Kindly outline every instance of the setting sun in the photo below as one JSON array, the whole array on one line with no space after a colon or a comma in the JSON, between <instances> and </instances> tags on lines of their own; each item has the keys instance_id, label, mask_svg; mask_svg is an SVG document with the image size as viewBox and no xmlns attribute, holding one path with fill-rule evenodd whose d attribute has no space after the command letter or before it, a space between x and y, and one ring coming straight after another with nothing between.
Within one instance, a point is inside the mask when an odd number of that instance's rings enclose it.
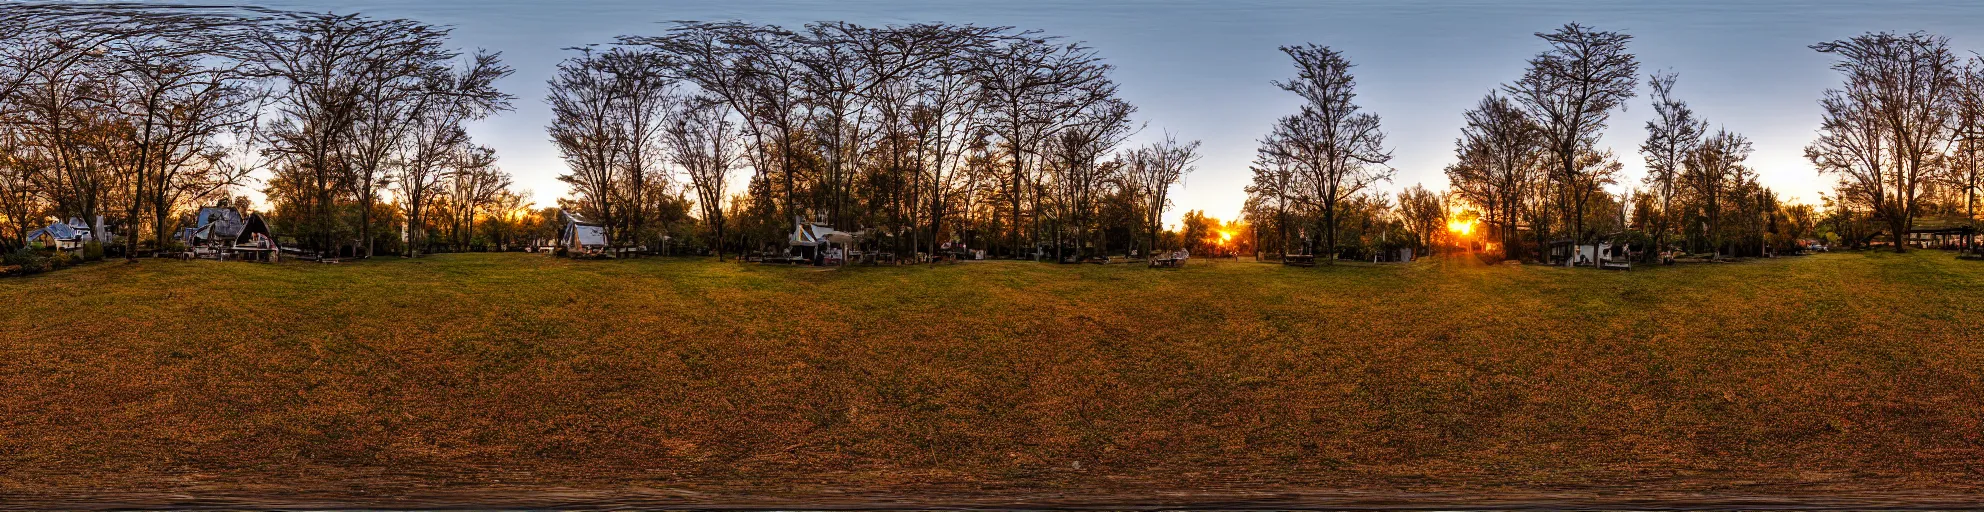
<instances>
[{"instance_id":1,"label":"setting sun","mask_svg":"<svg viewBox=\"0 0 1984 512\"><path fill-rule=\"evenodd\" d=\"M1456 220L1448 223L1448 228L1450 232L1462 236L1466 236L1470 235L1474 227L1474 221L1464 221Z\"/></svg>"}]
</instances>

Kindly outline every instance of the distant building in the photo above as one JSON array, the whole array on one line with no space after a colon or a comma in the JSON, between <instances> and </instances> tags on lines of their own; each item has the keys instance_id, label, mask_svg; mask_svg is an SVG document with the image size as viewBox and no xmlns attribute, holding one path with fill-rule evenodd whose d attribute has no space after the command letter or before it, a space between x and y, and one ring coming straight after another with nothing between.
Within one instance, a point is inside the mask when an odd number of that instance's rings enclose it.
<instances>
[{"instance_id":1,"label":"distant building","mask_svg":"<svg viewBox=\"0 0 1984 512\"><path fill-rule=\"evenodd\" d=\"M114 238L104 226L103 216L98 216L95 228L78 217L72 217L65 222L54 223L27 233L26 239L32 242L40 242L44 247L62 250L80 250L84 244L91 242L109 243Z\"/></svg>"},{"instance_id":2,"label":"distant building","mask_svg":"<svg viewBox=\"0 0 1984 512\"><path fill-rule=\"evenodd\" d=\"M222 204L200 208L194 215L193 226L181 229L178 236L194 256L227 259L235 257L273 261L279 258L280 247L266 219L258 214L249 214L244 217L239 209Z\"/></svg>"},{"instance_id":3,"label":"distant building","mask_svg":"<svg viewBox=\"0 0 1984 512\"><path fill-rule=\"evenodd\" d=\"M218 205L199 208L194 218L194 226L181 230L180 239L190 247L203 246L217 248L233 244L241 234L247 223L238 209L229 206Z\"/></svg>"},{"instance_id":4,"label":"distant building","mask_svg":"<svg viewBox=\"0 0 1984 512\"><path fill-rule=\"evenodd\" d=\"M848 248L867 235L865 231L850 232L835 229L825 222L807 221L802 216L795 216L795 228L788 238L788 253L790 257L802 259L819 264L839 264L845 262Z\"/></svg>"},{"instance_id":5,"label":"distant building","mask_svg":"<svg viewBox=\"0 0 1984 512\"><path fill-rule=\"evenodd\" d=\"M587 221L566 211L560 211L560 218L563 223L560 228L554 245L570 254L597 254L606 251L609 246L609 231L604 225Z\"/></svg>"}]
</instances>

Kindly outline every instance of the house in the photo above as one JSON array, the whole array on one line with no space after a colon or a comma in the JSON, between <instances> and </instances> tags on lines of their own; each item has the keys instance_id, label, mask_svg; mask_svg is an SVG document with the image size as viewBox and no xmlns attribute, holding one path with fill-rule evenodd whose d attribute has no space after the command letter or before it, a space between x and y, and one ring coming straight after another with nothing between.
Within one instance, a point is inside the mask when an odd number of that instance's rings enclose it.
<instances>
[{"instance_id":1,"label":"house","mask_svg":"<svg viewBox=\"0 0 1984 512\"><path fill-rule=\"evenodd\" d=\"M1553 265L1594 267L1604 269L1630 270L1634 254L1629 244L1615 244L1613 240L1621 235L1615 234L1598 236L1594 241L1580 244L1570 239L1557 239L1548 243L1548 263Z\"/></svg>"},{"instance_id":2,"label":"house","mask_svg":"<svg viewBox=\"0 0 1984 512\"><path fill-rule=\"evenodd\" d=\"M97 215L95 228L78 217L71 217L65 222L54 223L27 233L25 238L32 242L40 242L44 247L62 250L80 250L84 244L94 241L108 244L114 239L104 227L104 218Z\"/></svg>"},{"instance_id":3,"label":"house","mask_svg":"<svg viewBox=\"0 0 1984 512\"><path fill-rule=\"evenodd\" d=\"M1578 245L1576 266L1590 266L1602 269L1617 270L1630 270L1634 254L1630 244L1616 243L1621 234L1602 235L1594 242Z\"/></svg>"},{"instance_id":4,"label":"house","mask_svg":"<svg viewBox=\"0 0 1984 512\"><path fill-rule=\"evenodd\" d=\"M251 213L244 217L239 209L221 203L214 206L202 207L194 214L192 227L181 228L177 237L185 243L192 256L226 259L232 254L247 259L274 261L279 258L281 248L266 219L260 215Z\"/></svg>"},{"instance_id":5,"label":"house","mask_svg":"<svg viewBox=\"0 0 1984 512\"><path fill-rule=\"evenodd\" d=\"M80 231L69 223L54 223L30 232L25 236L29 241L41 243L43 247L64 250L79 250L86 241L85 236L86 231Z\"/></svg>"},{"instance_id":6,"label":"house","mask_svg":"<svg viewBox=\"0 0 1984 512\"><path fill-rule=\"evenodd\" d=\"M788 238L788 254L793 257L810 261L820 264L835 264L844 263L847 250L866 235L865 231L850 232L838 230L823 222L809 222L799 216L795 216L795 228Z\"/></svg>"},{"instance_id":7,"label":"house","mask_svg":"<svg viewBox=\"0 0 1984 512\"><path fill-rule=\"evenodd\" d=\"M560 218L563 223L560 228L554 246L570 255L602 253L608 249L609 232L605 226L587 221L567 211L560 211Z\"/></svg>"},{"instance_id":8,"label":"house","mask_svg":"<svg viewBox=\"0 0 1984 512\"><path fill-rule=\"evenodd\" d=\"M1566 238L1561 238L1548 241L1545 249L1546 261L1549 265L1570 266L1576 259L1577 248L1574 240Z\"/></svg>"},{"instance_id":9,"label":"house","mask_svg":"<svg viewBox=\"0 0 1984 512\"><path fill-rule=\"evenodd\" d=\"M242 233L246 223L239 210L230 206L218 205L199 208L195 215L193 227L182 229L179 238L190 247L224 248L228 245L234 244L236 240Z\"/></svg>"}]
</instances>

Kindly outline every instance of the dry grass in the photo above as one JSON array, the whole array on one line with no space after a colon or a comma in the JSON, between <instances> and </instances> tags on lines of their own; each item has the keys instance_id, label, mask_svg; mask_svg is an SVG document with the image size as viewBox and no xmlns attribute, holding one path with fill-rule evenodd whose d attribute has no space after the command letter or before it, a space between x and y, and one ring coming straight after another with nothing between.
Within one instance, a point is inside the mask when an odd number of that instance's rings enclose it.
<instances>
[{"instance_id":1,"label":"dry grass","mask_svg":"<svg viewBox=\"0 0 1984 512\"><path fill-rule=\"evenodd\" d=\"M1984 455L1984 266L1935 253L1861 253L1617 273L1427 261L1411 265L1298 268L1225 262L1173 271L1003 262L833 271L682 260L569 261L522 254L454 255L336 265L153 261L107 263L0 283L0 499L175 490L329 496L487 489L671 489L802 497L856 489L983 496L1047 491L1101 495L1176 490L1414 489L1480 493L1545 489L1778 489L1976 492Z\"/></svg>"}]
</instances>

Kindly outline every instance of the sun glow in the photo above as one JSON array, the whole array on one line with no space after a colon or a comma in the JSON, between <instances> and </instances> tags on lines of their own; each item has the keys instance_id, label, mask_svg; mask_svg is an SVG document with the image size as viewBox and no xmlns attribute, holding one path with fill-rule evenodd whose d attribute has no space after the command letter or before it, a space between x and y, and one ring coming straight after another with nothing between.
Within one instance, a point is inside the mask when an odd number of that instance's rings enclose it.
<instances>
[{"instance_id":1,"label":"sun glow","mask_svg":"<svg viewBox=\"0 0 1984 512\"><path fill-rule=\"evenodd\" d=\"M1453 233L1460 236L1469 236L1475 227L1475 222L1471 220L1462 221L1462 220L1449 221L1447 228Z\"/></svg>"}]
</instances>

